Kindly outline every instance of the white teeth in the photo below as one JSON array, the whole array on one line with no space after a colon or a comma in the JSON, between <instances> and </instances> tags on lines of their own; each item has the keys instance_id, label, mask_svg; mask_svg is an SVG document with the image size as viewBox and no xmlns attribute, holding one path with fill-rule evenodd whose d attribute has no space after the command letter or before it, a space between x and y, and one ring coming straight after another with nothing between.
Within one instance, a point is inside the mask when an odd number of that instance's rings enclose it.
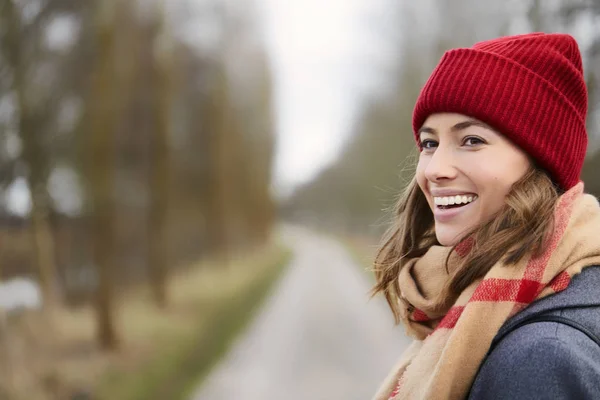
<instances>
[{"instance_id":1,"label":"white teeth","mask_svg":"<svg viewBox=\"0 0 600 400\"><path fill-rule=\"evenodd\" d=\"M452 205L459 204L466 204L471 202L477 198L477 196L455 195L457 196L438 197L434 197L434 201L435 205L442 206Z\"/></svg>"}]
</instances>

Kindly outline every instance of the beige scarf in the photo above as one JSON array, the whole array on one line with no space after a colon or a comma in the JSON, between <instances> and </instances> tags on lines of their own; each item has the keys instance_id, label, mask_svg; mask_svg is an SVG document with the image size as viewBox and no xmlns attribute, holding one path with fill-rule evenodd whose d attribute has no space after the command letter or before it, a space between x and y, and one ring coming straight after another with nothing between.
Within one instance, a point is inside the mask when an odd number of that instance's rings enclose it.
<instances>
[{"instance_id":1,"label":"beige scarf","mask_svg":"<svg viewBox=\"0 0 600 400\"><path fill-rule=\"evenodd\" d=\"M384 382L373 400L426 399L464 399L468 392L493 339L500 328L507 320L535 300L565 289L573 276L579 273L584 267L600 263L600 241L596 239L600 230L600 208L597 200L591 195L583 194L583 182L579 184L560 197L555 212L555 228L545 250L536 257L525 257L515 266L503 266L501 262L492 267L485 277L467 287L449 309L440 311L434 310L437 298L448 279L445 263L450 248L435 245L422 257L406 264L400 272L399 284L402 295L399 300L405 311L402 318L408 334L416 339L403 354L398 364ZM449 266L468 249L459 248L450 255Z\"/></svg>"}]
</instances>

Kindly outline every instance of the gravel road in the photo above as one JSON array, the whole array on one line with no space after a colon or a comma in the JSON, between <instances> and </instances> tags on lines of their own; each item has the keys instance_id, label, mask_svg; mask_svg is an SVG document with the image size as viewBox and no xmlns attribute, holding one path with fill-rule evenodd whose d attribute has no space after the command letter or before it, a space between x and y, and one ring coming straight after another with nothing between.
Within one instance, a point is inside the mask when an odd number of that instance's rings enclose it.
<instances>
[{"instance_id":1,"label":"gravel road","mask_svg":"<svg viewBox=\"0 0 600 400\"><path fill-rule=\"evenodd\" d=\"M367 294L371 286L368 274L364 272L340 243L330 237L295 227L287 227L283 232L284 239L294 252L291 263L253 322L228 353L192 396L191 400L361 400L370 399L389 370L409 342L401 327L394 327L391 315L382 297L370 300Z\"/></svg>"}]
</instances>

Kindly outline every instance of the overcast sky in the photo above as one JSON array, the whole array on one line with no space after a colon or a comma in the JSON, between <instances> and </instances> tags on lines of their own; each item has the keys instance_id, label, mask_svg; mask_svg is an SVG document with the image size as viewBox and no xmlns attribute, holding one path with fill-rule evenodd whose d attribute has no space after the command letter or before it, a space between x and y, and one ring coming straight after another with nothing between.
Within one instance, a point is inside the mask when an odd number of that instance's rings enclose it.
<instances>
[{"instance_id":1,"label":"overcast sky","mask_svg":"<svg viewBox=\"0 0 600 400\"><path fill-rule=\"evenodd\" d=\"M287 193L291 187L309 180L325 166L332 162L351 129L361 98L381 84L381 75L374 69L389 62L384 58L390 55L378 33L377 21L384 20L385 6L388 0L263 0L258 3L264 13L267 46L273 65L277 119L277 149L275 165L275 188L278 194Z\"/></svg>"}]
</instances>

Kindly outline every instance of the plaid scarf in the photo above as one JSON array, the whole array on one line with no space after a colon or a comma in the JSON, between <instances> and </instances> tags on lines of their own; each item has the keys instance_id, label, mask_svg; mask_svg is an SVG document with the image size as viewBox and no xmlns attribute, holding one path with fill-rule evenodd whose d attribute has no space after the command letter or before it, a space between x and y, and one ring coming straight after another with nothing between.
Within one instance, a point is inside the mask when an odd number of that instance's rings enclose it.
<instances>
[{"instance_id":1,"label":"plaid scarf","mask_svg":"<svg viewBox=\"0 0 600 400\"><path fill-rule=\"evenodd\" d=\"M404 310L402 318L408 334L416 339L407 349L376 395L373 400L428 399L465 399L493 339L502 325L511 317L526 307L533 301L565 289L573 276L579 273L584 267L600 263L600 241L590 239L598 237L600 229L600 208L598 202L593 196L584 193L581 182L560 197L555 210L555 228L545 249L535 257L525 257L515 265L505 266L499 261L484 277L468 286L449 309L440 310L438 297L450 277L444 265L450 248L435 245L421 258L409 261L400 272L399 281L401 296L399 301ZM450 270L459 258L465 256L469 250L468 241L460 244L450 256L448 265Z\"/></svg>"}]
</instances>

